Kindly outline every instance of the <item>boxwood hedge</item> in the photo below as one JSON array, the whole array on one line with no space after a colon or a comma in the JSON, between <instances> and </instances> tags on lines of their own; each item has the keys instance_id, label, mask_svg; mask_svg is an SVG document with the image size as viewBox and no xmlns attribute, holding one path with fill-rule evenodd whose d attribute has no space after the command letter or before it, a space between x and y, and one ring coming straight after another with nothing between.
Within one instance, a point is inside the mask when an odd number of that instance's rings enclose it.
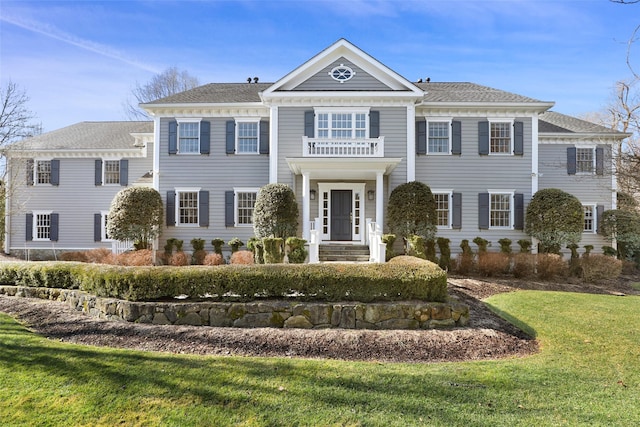
<instances>
[{"instance_id":1,"label":"boxwood hedge","mask_svg":"<svg viewBox=\"0 0 640 427\"><path fill-rule=\"evenodd\" d=\"M194 298L207 297L214 299L247 301L263 298L277 298L290 297L304 300L368 302L386 300L409 300L446 301L446 273L433 263L409 257L396 257L391 263L379 264L230 265L211 267L201 266L179 267L164 266L158 267L130 267L66 262L46 263L18 263L4 264L0 269L0 284L39 287L76 288L101 297L110 297L136 301L159 300L184 295Z\"/></svg>"}]
</instances>

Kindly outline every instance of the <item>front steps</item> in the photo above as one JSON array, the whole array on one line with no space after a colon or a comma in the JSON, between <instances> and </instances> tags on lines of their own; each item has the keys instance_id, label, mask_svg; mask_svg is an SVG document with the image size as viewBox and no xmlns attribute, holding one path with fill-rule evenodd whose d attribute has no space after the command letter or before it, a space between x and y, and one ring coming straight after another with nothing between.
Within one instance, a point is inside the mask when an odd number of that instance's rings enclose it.
<instances>
[{"instance_id":1,"label":"front steps","mask_svg":"<svg viewBox=\"0 0 640 427\"><path fill-rule=\"evenodd\" d=\"M319 244L319 262L369 262L370 256L369 247L366 245L343 244L337 243L332 243L328 244Z\"/></svg>"}]
</instances>

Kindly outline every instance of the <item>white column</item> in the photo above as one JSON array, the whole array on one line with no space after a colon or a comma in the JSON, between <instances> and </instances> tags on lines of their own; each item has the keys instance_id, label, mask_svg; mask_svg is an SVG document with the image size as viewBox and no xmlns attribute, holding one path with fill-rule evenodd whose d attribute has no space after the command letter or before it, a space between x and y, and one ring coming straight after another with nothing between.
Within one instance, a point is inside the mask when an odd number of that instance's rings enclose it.
<instances>
[{"instance_id":1,"label":"white column","mask_svg":"<svg viewBox=\"0 0 640 427\"><path fill-rule=\"evenodd\" d=\"M269 183L278 183L278 107L272 105L270 109L270 120L269 151Z\"/></svg>"},{"instance_id":2,"label":"white column","mask_svg":"<svg viewBox=\"0 0 640 427\"><path fill-rule=\"evenodd\" d=\"M538 191L539 185L539 161L538 146L539 142L538 119L538 115L534 114L532 118L532 171L531 175L532 179L531 186L532 196Z\"/></svg>"},{"instance_id":3,"label":"white column","mask_svg":"<svg viewBox=\"0 0 640 427\"><path fill-rule=\"evenodd\" d=\"M376 217L375 222L380 226L380 230L383 231L384 219L384 199L383 188L384 176L382 172L377 172L376 177Z\"/></svg>"},{"instance_id":4,"label":"white column","mask_svg":"<svg viewBox=\"0 0 640 427\"><path fill-rule=\"evenodd\" d=\"M407 108L406 136L407 142L407 154L406 158L407 164L407 182L415 181L415 151L416 144L415 137L415 105L408 105Z\"/></svg>"},{"instance_id":5,"label":"white column","mask_svg":"<svg viewBox=\"0 0 640 427\"><path fill-rule=\"evenodd\" d=\"M302 175L303 178L302 183L302 206L303 214L302 212L303 224L303 238L309 241L310 237L310 213L309 190L310 183L309 180L309 173L305 171Z\"/></svg>"}]
</instances>

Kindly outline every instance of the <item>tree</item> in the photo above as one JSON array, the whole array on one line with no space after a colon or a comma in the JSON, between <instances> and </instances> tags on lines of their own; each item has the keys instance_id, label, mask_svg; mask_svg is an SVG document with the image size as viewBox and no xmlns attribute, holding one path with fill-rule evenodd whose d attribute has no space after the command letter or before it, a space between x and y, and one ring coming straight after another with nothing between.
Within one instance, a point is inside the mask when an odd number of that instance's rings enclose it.
<instances>
[{"instance_id":1,"label":"tree","mask_svg":"<svg viewBox=\"0 0 640 427\"><path fill-rule=\"evenodd\" d=\"M111 204L107 219L107 234L112 238L118 240L130 240L134 242L136 249L147 249L152 239L159 236L163 215L163 207L160 194L154 189L146 187L128 187L117 193Z\"/></svg>"},{"instance_id":2,"label":"tree","mask_svg":"<svg viewBox=\"0 0 640 427\"><path fill-rule=\"evenodd\" d=\"M387 208L387 221L391 232L403 238L406 254L409 250L409 240L412 235L420 236L427 240L434 239L436 232L437 217L435 200L429 186L423 183L416 181L405 183L400 185L393 190L390 195Z\"/></svg>"},{"instance_id":3,"label":"tree","mask_svg":"<svg viewBox=\"0 0 640 427\"><path fill-rule=\"evenodd\" d=\"M263 186L259 191L255 202L253 215L254 233L259 238L284 238L295 236L297 231L298 223L298 207L293 190L288 185L275 183Z\"/></svg>"},{"instance_id":4,"label":"tree","mask_svg":"<svg viewBox=\"0 0 640 427\"><path fill-rule=\"evenodd\" d=\"M561 190L552 188L540 190L534 194L527 208L525 232L540 241L540 248L542 253L559 253L561 248L569 244L576 244L581 240L584 224L584 212L581 202L574 196Z\"/></svg>"},{"instance_id":5,"label":"tree","mask_svg":"<svg viewBox=\"0 0 640 427\"><path fill-rule=\"evenodd\" d=\"M615 239L618 245L618 252L621 259L626 259L636 257L640 261L640 213L630 210L615 209L617 210L609 210L605 211L601 219L601 231L608 239Z\"/></svg>"},{"instance_id":6,"label":"tree","mask_svg":"<svg viewBox=\"0 0 640 427\"><path fill-rule=\"evenodd\" d=\"M147 83L143 85L137 82L135 87L132 91L133 99L129 98L124 104L126 117L130 120L148 120L149 117L145 111L139 108L139 104L149 102L197 87L200 83L197 77L192 76L185 70L180 71L175 67L170 67L161 73L156 75Z\"/></svg>"},{"instance_id":7,"label":"tree","mask_svg":"<svg viewBox=\"0 0 640 427\"><path fill-rule=\"evenodd\" d=\"M0 100L1 104L0 111L0 149L4 149L8 145L19 140L36 135L41 132L40 126L31 122L36 117L27 107L29 100L25 90L21 90L19 86L10 80L5 86L0 88Z\"/></svg>"}]
</instances>

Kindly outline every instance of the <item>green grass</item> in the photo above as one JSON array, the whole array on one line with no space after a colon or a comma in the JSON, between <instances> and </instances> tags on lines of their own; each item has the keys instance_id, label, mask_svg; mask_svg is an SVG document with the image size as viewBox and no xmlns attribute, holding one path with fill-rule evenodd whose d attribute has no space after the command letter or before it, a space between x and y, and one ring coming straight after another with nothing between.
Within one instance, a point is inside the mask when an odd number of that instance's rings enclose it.
<instances>
[{"instance_id":1,"label":"green grass","mask_svg":"<svg viewBox=\"0 0 640 427\"><path fill-rule=\"evenodd\" d=\"M640 298L529 291L492 296L488 302L495 310L535 335L541 344L541 353L525 358L464 363L418 364L360 363L287 359L179 356L88 347L59 343L34 335L8 317L0 314L0 425L81 426L91 425L164 426L267 426L326 425L351 426L404 426L409 425L464 426L634 426L640 424L640 329L637 324Z\"/></svg>"}]
</instances>

